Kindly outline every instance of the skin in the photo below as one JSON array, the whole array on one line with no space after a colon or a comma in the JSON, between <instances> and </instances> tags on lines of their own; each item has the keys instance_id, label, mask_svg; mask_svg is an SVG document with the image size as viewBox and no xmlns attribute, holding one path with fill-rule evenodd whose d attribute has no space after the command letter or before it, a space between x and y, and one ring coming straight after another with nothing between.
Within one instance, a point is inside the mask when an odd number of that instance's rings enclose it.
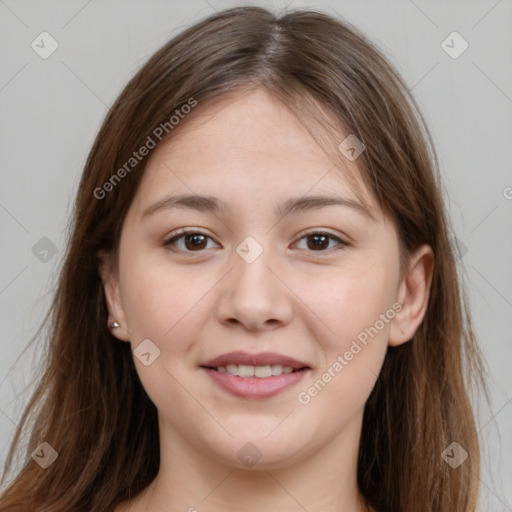
<instances>
[{"instance_id":1,"label":"skin","mask_svg":"<svg viewBox=\"0 0 512 512\"><path fill-rule=\"evenodd\" d=\"M423 319L427 306L433 260L431 248L423 245L411 255L407 271L400 276L398 239L396 229L366 190L366 198L374 220L352 207L334 205L276 217L274 208L289 198L315 194L334 194L358 201L344 176L352 162L331 170L332 162L294 115L265 92L257 90L210 105L199 105L175 137L155 148L123 226L118 263L102 252L101 272L110 318L121 324L112 334L136 348L143 340L150 339L161 353L148 367L134 356L137 374L159 413L161 464L157 478L140 495L117 506L116 511L171 511L280 510L284 511L361 512L365 510L356 482L357 456L364 405L375 383L388 347L410 341ZM211 358L236 349L251 352L273 351L304 361L312 368L298 384L268 399L246 399L234 396L217 386L199 365ZM365 328L371 326L398 301L402 308L307 405L299 402L297 396L319 379ZM229 212L201 212L186 208L162 210L142 219L142 211L169 193L192 193L213 195L229 204ZM248 235L254 238L264 250L254 262L248 264L235 250ZM200 248L182 238L174 242L174 252L163 244L181 227L206 234L209 238L199 238ZM262 458L250 469L236 456L248 441L256 446ZM340 245L336 238L319 241L302 233L319 228L350 245Z\"/></svg>"}]
</instances>

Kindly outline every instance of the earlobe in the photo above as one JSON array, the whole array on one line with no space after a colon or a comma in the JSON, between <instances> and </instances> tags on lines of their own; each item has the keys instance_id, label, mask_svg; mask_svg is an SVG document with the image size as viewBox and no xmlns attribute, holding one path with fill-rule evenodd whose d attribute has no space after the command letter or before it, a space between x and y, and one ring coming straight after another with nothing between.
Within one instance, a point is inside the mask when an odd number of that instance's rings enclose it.
<instances>
[{"instance_id":1,"label":"earlobe","mask_svg":"<svg viewBox=\"0 0 512 512\"><path fill-rule=\"evenodd\" d=\"M126 321L121 299L119 285L119 281L115 267L113 263L111 254L103 250L97 252L100 260L99 268L99 272L103 285L104 295L109 315L108 316L106 328L112 333L112 335L123 341L130 341L130 337L126 325ZM112 329L110 328L114 322L117 322L118 326Z\"/></svg>"},{"instance_id":2,"label":"earlobe","mask_svg":"<svg viewBox=\"0 0 512 512\"><path fill-rule=\"evenodd\" d=\"M396 315L392 321L388 344L391 346L397 346L409 341L413 337L423 320L427 309L433 273L434 259L433 251L429 245L421 245L410 257L410 261L408 269L403 277L399 287L397 301L402 305L401 309Z\"/></svg>"}]
</instances>

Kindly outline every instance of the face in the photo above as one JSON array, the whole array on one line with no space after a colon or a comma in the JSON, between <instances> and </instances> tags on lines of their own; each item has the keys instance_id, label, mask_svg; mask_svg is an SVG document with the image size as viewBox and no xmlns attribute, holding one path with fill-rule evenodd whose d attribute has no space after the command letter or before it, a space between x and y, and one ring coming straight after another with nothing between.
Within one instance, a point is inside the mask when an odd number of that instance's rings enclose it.
<instances>
[{"instance_id":1,"label":"face","mask_svg":"<svg viewBox=\"0 0 512 512\"><path fill-rule=\"evenodd\" d=\"M117 267L111 264L103 275L110 314L122 325L112 333L133 345L135 366L145 389L158 410L162 442L182 443L203 456L232 466L244 467L245 454L261 457L259 466L278 467L309 457L325 448L342 449L343 443L353 443L360 430L363 407L375 383L388 345L407 341L421 320L424 297L408 315L407 283L400 277L398 236L394 227L367 192L367 209L360 203L345 176L355 161L337 167L290 111L260 90L201 109L200 104L179 134L154 150L123 226ZM208 196L208 200L168 199L177 196ZM318 197L338 198L338 202L320 201Z\"/></svg>"}]
</instances>

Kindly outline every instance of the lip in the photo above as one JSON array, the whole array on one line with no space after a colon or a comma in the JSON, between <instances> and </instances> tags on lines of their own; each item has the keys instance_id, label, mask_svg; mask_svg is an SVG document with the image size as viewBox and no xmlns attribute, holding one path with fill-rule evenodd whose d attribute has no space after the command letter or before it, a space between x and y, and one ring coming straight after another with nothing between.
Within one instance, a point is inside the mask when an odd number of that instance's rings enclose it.
<instances>
[{"instance_id":1,"label":"lip","mask_svg":"<svg viewBox=\"0 0 512 512\"><path fill-rule=\"evenodd\" d=\"M287 356L272 352L264 352L253 354L241 351L237 351L221 355L202 364L201 369L207 373L212 380L224 390L236 396L248 399L260 399L272 397L298 383L311 369L307 364ZM290 367L297 371L290 373L262 378L254 377L242 377L231 375L226 372L219 372L214 369L219 366L225 366L229 364L241 364L255 366L278 364Z\"/></svg>"},{"instance_id":2,"label":"lip","mask_svg":"<svg viewBox=\"0 0 512 512\"><path fill-rule=\"evenodd\" d=\"M309 368L309 365L296 359L273 352L250 353L242 351L236 351L232 352L226 353L203 363L199 366L210 368L215 368L219 366L225 366L229 364L240 364L254 366L262 366L276 364L280 364L284 366L288 366L296 370L304 368Z\"/></svg>"},{"instance_id":3,"label":"lip","mask_svg":"<svg viewBox=\"0 0 512 512\"><path fill-rule=\"evenodd\" d=\"M256 399L268 398L276 395L299 382L310 370L305 369L291 373L262 378L254 377L241 377L218 371L210 368L202 367L201 369L207 373L214 382L226 391L236 396L247 399L251 398Z\"/></svg>"}]
</instances>

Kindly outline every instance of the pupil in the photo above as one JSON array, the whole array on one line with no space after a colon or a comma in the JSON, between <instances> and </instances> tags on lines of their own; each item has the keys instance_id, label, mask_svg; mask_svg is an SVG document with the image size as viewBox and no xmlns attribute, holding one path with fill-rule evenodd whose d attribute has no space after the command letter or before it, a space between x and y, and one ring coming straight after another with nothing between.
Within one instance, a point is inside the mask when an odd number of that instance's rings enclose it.
<instances>
[{"instance_id":1,"label":"pupil","mask_svg":"<svg viewBox=\"0 0 512 512\"><path fill-rule=\"evenodd\" d=\"M308 242L308 248L324 248L328 246L328 237L324 235L323 235L315 234L317 235L312 235L308 238L312 239L311 238L318 240L319 239L323 239L323 243L321 245L315 244L314 244L311 246ZM325 243L327 240L327 244Z\"/></svg>"},{"instance_id":2,"label":"pupil","mask_svg":"<svg viewBox=\"0 0 512 512\"><path fill-rule=\"evenodd\" d=\"M192 242L193 247L198 248L203 248L201 244L204 244L205 239L204 235L194 234L190 235L186 235L186 243L191 241L192 240L196 240ZM199 240L197 239L202 238L202 240L197 241Z\"/></svg>"}]
</instances>

